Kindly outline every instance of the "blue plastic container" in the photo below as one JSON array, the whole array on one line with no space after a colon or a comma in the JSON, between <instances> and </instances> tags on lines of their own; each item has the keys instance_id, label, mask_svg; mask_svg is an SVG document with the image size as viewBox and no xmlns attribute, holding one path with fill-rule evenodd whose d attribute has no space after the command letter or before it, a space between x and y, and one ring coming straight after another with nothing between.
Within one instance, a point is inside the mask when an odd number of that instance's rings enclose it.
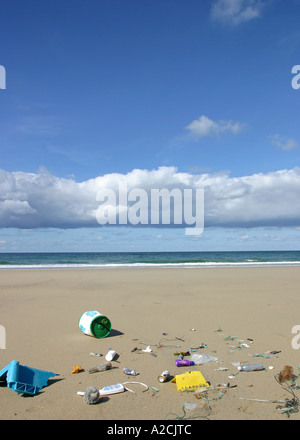
<instances>
[{"instance_id":1,"label":"blue plastic container","mask_svg":"<svg viewBox=\"0 0 300 440\"><path fill-rule=\"evenodd\" d=\"M51 377L58 375L58 374L51 372L32 368L26 366L20 365L18 361L12 360L6 367L0 371L0 381L6 381L8 387L17 392L17 394L27 394L32 395L36 394L45 386L47 386L48 380Z\"/></svg>"}]
</instances>

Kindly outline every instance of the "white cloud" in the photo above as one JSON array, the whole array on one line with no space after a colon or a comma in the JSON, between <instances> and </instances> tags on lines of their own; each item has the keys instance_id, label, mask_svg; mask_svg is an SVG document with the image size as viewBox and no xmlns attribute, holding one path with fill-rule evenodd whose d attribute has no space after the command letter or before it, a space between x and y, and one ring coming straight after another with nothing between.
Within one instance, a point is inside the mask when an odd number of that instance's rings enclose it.
<instances>
[{"instance_id":1,"label":"white cloud","mask_svg":"<svg viewBox=\"0 0 300 440\"><path fill-rule=\"evenodd\" d=\"M189 131L191 136L196 140L197 140L203 137L212 136L217 136L223 133L229 132L233 134L237 134L244 129L244 125L238 122L226 121L214 121L206 116L202 114L198 119L193 121L185 127Z\"/></svg>"},{"instance_id":2,"label":"white cloud","mask_svg":"<svg viewBox=\"0 0 300 440\"><path fill-rule=\"evenodd\" d=\"M171 188L190 189L204 188L205 198L205 227L213 226L220 227L235 227L240 228L268 226L300 226L300 168L281 170L275 172L254 174L250 176L232 177L227 174L199 174L181 173L174 167L161 167L155 170L148 170L136 169L126 174L108 174L82 182L55 177L45 171L38 174L19 172L12 172L0 171L0 227L7 228L11 227L26 229L42 227L67 228L73 228L99 226L96 220L96 213L100 203L95 199L99 189L108 188L118 191L119 185L127 185L129 191L136 188L143 189L149 193L151 189Z\"/></svg>"},{"instance_id":3,"label":"white cloud","mask_svg":"<svg viewBox=\"0 0 300 440\"><path fill-rule=\"evenodd\" d=\"M261 16L263 4L261 0L216 0L212 6L211 12L211 16L214 21L222 22L228 24L235 25L239 25L239 24Z\"/></svg>"},{"instance_id":4,"label":"white cloud","mask_svg":"<svg viewBox=\"0 0 300 440\"><path fill-rule=\"evenodd\" d=\"M282 150L289 151L294 150L298 148L298 144L296 140L292 138L289 138L281 136L278 134L271 136L271 140L273 144L277 146L278 148Z\"/></svg>"}]
</instances>

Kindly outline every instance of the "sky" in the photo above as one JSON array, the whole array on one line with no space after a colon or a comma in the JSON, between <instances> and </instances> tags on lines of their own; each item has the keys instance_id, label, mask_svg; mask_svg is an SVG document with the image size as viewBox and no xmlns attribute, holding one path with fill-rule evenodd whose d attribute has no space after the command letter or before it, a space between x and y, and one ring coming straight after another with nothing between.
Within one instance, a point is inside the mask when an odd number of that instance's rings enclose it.
<instances>
[{"instance_id":1,"label":"sky","mask_svg":"<svg viewBox=\"0 0 300 440\"><path fill-rule=\"evenodd\" d=\"M182 251L235 250L300 250L300 126L299 122L300 96L297 73L300 68L300 0L71 0L9 0L1 3L0 74L0 252L89 251ZM150 197L151 189L191 189L204 191L204 228L202 234L186 235L184 225L144 225L98 224L97 214L100 204L98 191L109 188L117 194L121 187L130 190L141 189Z\"/></svg>"}]
</instances>

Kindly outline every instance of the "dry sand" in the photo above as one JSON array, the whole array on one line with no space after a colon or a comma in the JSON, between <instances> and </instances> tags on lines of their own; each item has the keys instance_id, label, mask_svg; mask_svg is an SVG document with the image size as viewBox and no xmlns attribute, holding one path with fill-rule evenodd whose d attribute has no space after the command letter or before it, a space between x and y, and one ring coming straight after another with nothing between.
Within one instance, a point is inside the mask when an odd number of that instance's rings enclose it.
<instances>
[{"instance_id":1,"label":"dry sand","mask_svg":"<svg viewBox=\"0 0 300 440\"><path fill-rule=\"evenodd\" d=\"M32 397L19 395L4 384L0 384L1 403L0 420L159 420L238 420L287 420L288 416L279 413L276 403L262 402L241 399L283 400L294 397L273 378L287 365L292 366L297 377L300 361L299 350L292 347L292 328L300 323L299 308L300 267L238 267L234 268L160 269L20 270L0 270L0 323L6 329L6 349L0 349L0 370L14 359L27 366L57 373L39 393ZM174 382L159 383L157 377L164 370L169 370L172 376L195 370L201 371L211 387L207 395L209 400L197 399L193 392L179 392ZM88 310L97 310L111 319L112 330L108 338L98 339L84 335L78 327L79 317ZM126 392L105 397L96 405L87 405L77 391L83 391L89 386L101 387L126 381L140 381L149 387L148 391L138 383L129 386L136 393ZM185 351L203 344L208 345L197 352L218 356L219 363L188 367L175 367L175 351ZM112 370L91 374L86 370L105 361L104 356L99 358L89 356L90 352L105 354L111 346L118 354ZM249 373L240 372L230 363L239 362L262 362L266 370ZM137 370L140 374L135 377L123 374L123 366ZM249 356L275 350L281 353L269 354L270 358ZM237 386L217 391L213 389L219 383ZM182 410L185 403L198 404L195 410ZM77 374L71 374L74 365L79 365L85 370ZM131 350L142 349L151 346L152 353ZM289 417L299 421L300 413L296 412ZM300 397L300 390L295 389L295 395ZM219 371L220 367L229 371Z\"/></svg>"}]
</instances>

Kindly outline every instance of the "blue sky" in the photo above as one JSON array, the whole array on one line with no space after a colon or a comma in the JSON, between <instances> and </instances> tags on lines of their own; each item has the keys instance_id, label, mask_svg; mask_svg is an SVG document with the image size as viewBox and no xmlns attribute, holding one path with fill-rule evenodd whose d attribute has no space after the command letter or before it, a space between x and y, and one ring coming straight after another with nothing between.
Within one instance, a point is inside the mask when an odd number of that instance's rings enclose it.
<instances>
[{"instance_id":1,"label":"blue sky","mask_svg":"<svg viewBox=\"0 0 300 440\"><path fill-rule=\"evenodd\" d=\"M12 0L1 5L0 65L6 69L6 89L0 92L0 251L76 251L276 249L299 249L300 239L299 172L300 133L299 114L300 92L291 86L292 66L300 64L300 0L140 0L34 1ZM171 169L175 183L182 178L195 183L198 177L207 189L205 229L201 237L188 237L178 228L99 227L80 216L91 196L90 188L103 181L114 182L121 178L130 178L138 188L155 173L155 169L168 177ZM68 221L71 211L63 209L71 201L79 206L71 212L78 219L75 226ZM85 189L75 203L81 183ZM219 218L210 222L212 213ZM244 218L238 217L243 206Z\"/></svg>"}]
</instances>

